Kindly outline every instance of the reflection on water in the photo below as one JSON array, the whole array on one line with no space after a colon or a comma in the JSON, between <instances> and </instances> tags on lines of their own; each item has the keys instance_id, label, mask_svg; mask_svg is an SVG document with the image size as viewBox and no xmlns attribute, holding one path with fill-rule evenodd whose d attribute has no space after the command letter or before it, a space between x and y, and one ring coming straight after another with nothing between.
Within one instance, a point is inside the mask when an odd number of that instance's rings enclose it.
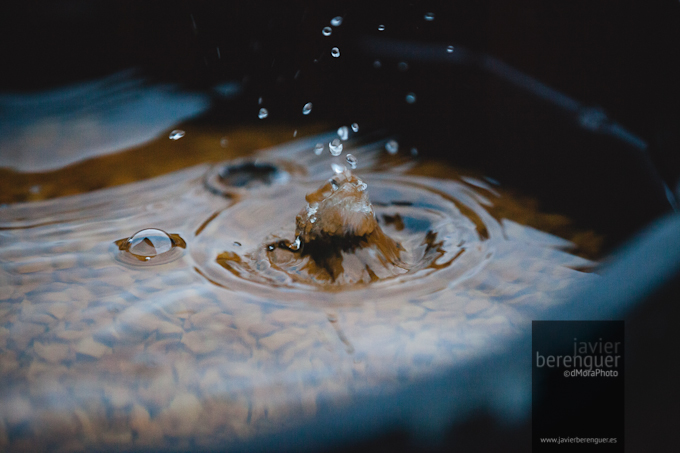
<instances>
[{"instance_id":1,"label":"reflection on water","mask_svg":"<svg viewBox=\"0 0 680 453\"><path fill-rule=\"evenodd\" d=\"M440 163L415 164L397 151L387 154L384 141L361 147L348 140L343 147L358 159L354 174L365 182L380 229L399 244L405 269L385 276L357 271L339 287L303 269L309 257L283 255L269 245L295 241L296 216L307 207L305 196L325 184L332 175L328 154L315 154L315 143L329 143L336 134L326 134L264 151L248 159L216 166L198 165L156 178L80 195L0 208L0 445L15 447L151 446L178 449L213 445L280 430L316 413L317 404L333 404L379 387L382 391L495 350L530 321L535 310L561 303L570 287L599 277L582 271L595 263L568 252L574 243L523 224L556 226L585 251L590 233L567 229L562 217L543 214L513 199L501 188L477 178L455 176L455 170ZM353 269L351 260L373 263L381 258L367 247L362 258L350 247L341 251L343 269ZM153 261L172 251L176 240L185 242L178 255L151 266L143 260L120 260L119 253L132 251Z\"/></svg>"}]
</instances>

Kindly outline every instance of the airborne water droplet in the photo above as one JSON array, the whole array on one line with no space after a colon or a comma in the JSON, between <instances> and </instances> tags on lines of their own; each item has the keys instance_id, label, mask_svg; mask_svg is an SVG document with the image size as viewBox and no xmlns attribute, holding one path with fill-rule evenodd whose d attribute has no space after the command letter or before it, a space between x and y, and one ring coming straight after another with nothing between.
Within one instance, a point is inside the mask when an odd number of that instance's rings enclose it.
<instances>
[{"instance_id":1,"label":"airborne water droplet","mask_svg":"<svg viewBox=\"0 0 680 453\"><path fill-rule=\"evenodd\" d=\"M381 62L379 60L375 60L373 64L373 67L377 69L381 67Z\"/></svg>"},{"instance_id":2,"label":"airborne water droplet","mask_svg":"<svg viewBox=\"0 0 680 453\"><path fill-rule=\"evenodd\" d=\"M412 156L416 156L418 155L418 151L417 148L413 147L415 148L411 148L411 154Z\"/></svg>"},{"instance_id":3,"label":"airborne water droplet","mask_svg":"<svg viewBox=\"0 0 680 453\"><path fill-rule=\"evenodd\" d=\"M334 138L329 144L329 148L331 155L335 156L339 156L342 152L343 148L343 144L341 142L339 138Z\"/></svg>"},{"instance_id":4,"label":"airborne water droplet","mask_svg":"<svg viewBox=\"0 0 680 453\"><path fill-rule=\"evenodd\" d=\"M220 141L220 145L222 148L226 148L228 145L228 139L226 137L222 137Z\"/></svg>"},{"instance_id":5,"label":"airborne water droplet","mask_svg":"<svg viewBox=\"0 0 680 453\"><path fill-rule=\"evenodd\" d=\"M314 153L317 155L321 155L324 149L324 145L321 143L317 143L314 148Z\"/></svg>"},{"instance_id":6,"label":"airborne water droplet","mask_svg":"<svg viewBox=\"0 0 680 453\"><path fill-rule=\"evenodd\" d=\"M346 159L347 163L349 164L352 169L356 169L357 163L357 158L351 154L347 154Z\"/></svg>"},{"instance_id":7,"label":"airborne water droplet","mask_svg":"<svg viewBox=\"0 0 680 453\"><path fill-rule=\"evenodd\" d=\"M385 30L385 26L383 25L379 25L378 27L378 31L382 31L381 32Z\"/></svg>"},{"instance_id":8,"label":"airborne water droplet","mask_svg":"<svg viewBox=\"0 0 680 453\"><path fill-rule=\"evenodd\" d=\"M359 127L358 123L353 123L351 126L353 132L355 132L355 133L359 131Z\"/></svg>"},{"instance_id":9,"label":"airborne water droplet","mask_svg":"<svg viewBox=\"0 0 680 453\"><path fill-rule=\"evenodd\" d=\"M408 70L409 67L407 63L405 62L401 62L399 63L398 64L398 68L400 71L404 71Z\"/></svg>"},{"instance_id":10,"label":"airborne water droplet","mask_svg":"<svg viewBox=\"0 0 680 453\"><path fill-rule=\"evenodd\" d=\"M311 102L304 104L304 106L302 112L304 115L308 115L312 110L312 106L313 106Z\"/></svg>"},{"instance_id":11,"label":"airborne water droplet","mask_svg":"<svg viewBox=\"0 0 680 453\"><path fill-rule=\"evenodd\" d=\"M331 165L332 171L333 169L334 173L338 174L342 173L348 169L343 165L341 165L337 163L332 163Z\"/></svg>"},{"instance_id":12,"label":"airborne water droplet","mask_svg":"<svg viewBox=\"0 0 680 453\"><path fill-rule=\"evenodd\" d=\"M427 21L433 21L435 17L434 13L430 12L428 12L424 15L424 19Z\"/></svg>"},{"instance_id":13,"label":"airborne water droplet","mask_svg":"<svg viewBox=\"0 0 680 453\"><path fill-rule=\"evenodd\" d=\"M396 154L399 146L397 141L393 140L390 140L386 143L385 148L389 154Z\"/></svg>"},{"instance_id":14,"label":"airborne water droplet","mask_svg":"<svg viewBox=\"0 0 680 453\"><path fill-rule=\"evenodd\" d=\"M454 51L454 46L450 45L451 46L447 46L447 52L449 53L453 53Z\"/></svg>"},{"instance_id":15,"label":"airborne water droplet","mask_svg":"<svg viewBox=\"0 0 680 453\"><path fill-rule=\"evenodd\" d=\"M327 26L322 29L322 34L325 36L330 36L332 32L332 28Z\"/></svg>"},{"instance_id":16,"label":"airborne water droplet","mask_svg":"<svg viewBox=\"0 0 680 453\"><path fill-rule=\"evenodd\" d=\"M406 96L406 102L410 104L412 104L416 102L416 95L413 93L408 93Z\"/></svg>"},{"instance_id":17,"label":"airborne water droplet","mask_svg":"<svg viewBox=\"0 0 680 453\"><path fill-rule=\"evenodd\" d=\"M335 16L331 21L331 25L335 27L340 26L343 20L344 19L340 16Z\"/></svg>"},{"instance_id":18,"label":"airborne water droplet","mask_svg":"<svg viewBox=\"0 0 680 453\"><path fill-rule=\"evenodd\" d=\"M347 126L341 126L337 131L337 133L340 138L340 139L344 141L348 139L348 134L349 130Z\"/></svg>"},{"instance_id":19,"label":"airborne water droplet","mask_svg":"<svg viewBox=\"0 0 680 453\"><path fill-rule=\"evenodd\" d=\"M185 131L181 130L174 130L170 133L169 138L172 140L177 140L185 136Z\"/></svg>"},{"instance_id":20,"label":"airborne water droplet","mask_svg":"<svg viewBox=\"0 0 680 453\"><path fill-rule=\"evenodd\" d=\"M262 119L267 118L268 114L268 110L266 108L262 108L259 110L258 117L260 119Z\"/></svg>"},{"instance_id":21,"label":"airborne water droplet","mask_svg":"<svg viewBox=\"0 0 680 453\"><path fill-rule=\"evenodd\" d=\"M335 47L333 47L331 51L331 55L336 58L340 56L340 52L339 48Z\"/></svg>"}]
</instances>

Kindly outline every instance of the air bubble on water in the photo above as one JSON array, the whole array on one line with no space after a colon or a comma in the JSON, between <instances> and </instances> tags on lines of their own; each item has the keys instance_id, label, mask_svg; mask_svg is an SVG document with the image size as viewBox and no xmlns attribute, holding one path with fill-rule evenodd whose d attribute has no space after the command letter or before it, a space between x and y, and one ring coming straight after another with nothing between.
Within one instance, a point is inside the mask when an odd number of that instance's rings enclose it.
<instances>
[{"instance_id":1,"label":"air bubble on water","mask_svg":"<svg viewBox=\"0 0 680 453\"><path fill-rule=\"evenodd\" d=\"M413 147L415 148L411 148L411 154L412 156L416 156L418 155L418 151L417 148Z\"/></svg>"},{"instance_id":2,"label":"air bubble on water","mask_svg":"<svg viewBox=\"0 0 680 453\"><path fill-rule=\"evenodd\" d=\"M322 34L325 36L330 36L332 32L332 28L327 26L322 29Z\"/></svg>"},{"instance_id":3,"label":"air bubble on water","mask_svg":"<svg viewBox=\"0 0 680 453\"><path fill-rule=\"evenodd\" d=\"M335 16L331 21L331 25L335 27L339 26L342 24L343 18L340 16Z\"/></svg>"},{"instance_id":4,"label":"air bubble on water","mask_svg":"<svg viewBox=\"0 0 680 453\"><path fill-rule=\"evenodd\" d=\"M355 132L355 133L359 131L359 127L358 123L354 122L356 123L352 123L351 127L353 132Z\"/></svg>"},{"instance_id":5,"label":"air bubble on water","mask_svg":"<svg viewBox=\"0 0 680 453\"><path fill-rule=\"evenodd\" d=\"M181 130L174 130L170 133L169 138L172 140L177 140L185 136L185 131Z\"/></svg>"},{"instance_id":6,"label":"air bubble on water","mask_svg":"<svg viewBox=\"0 0 680 453\"><path fill-rule=\"evenodd\" d=\"M435 17L434 13L430 12L428 12L424 15L424 19L427 21L433 21Z\"/></svg>"},{"instance_id":7,"label":"air bubble on water","mask_svg":"<svg viewBox=\"0 0 680 453\"><path fill-rule=\"evenodd\" d=\"M388 153L393 155L397 153L398 149L399 146L397 141L393 140L390 140L386 143L385 148Z\"/></svg>"},{"instance_id":8,"label":"air bubble on water","mask_svg":"<svg viewBox=\"0 0 680 453\"><path fill-rule=\"evenodd\" d=\"M347 126L341 126L337 131L337 133L340 138L340 139L344 141L348 139L348 136L349 130Z\"/></svg>"},{"instance_id":9,"label":"air bubble on water","mask_svg":"<svg viewBox=\"0 0 680 453\"><path fill-rule=\"evenodd\" d=\"M259 110L258 117L260 119L262 119L267 118L268 114L268 110L266 108L262 108Z\"/></svg>"},{"instance_id":10,"label":"air bubble on water","mask_svg":"<svg viewBox=\"0 0 680 453\"><path fill-rule=\"evenodd\" d=\"M340 51L338 47L333 47L331 51L331 55L336 58L340 56Z\"/></svg>"},{"instance_id":11,"label":"air bubble on water","mask_svg":"<svg viewBox=\"0 0 680 453\"><path fill-rule=\"evenodd\" d=\"M267 246L268 251L274 251L276 247L274 246L276 245L271 245L271 244Z\"/></svg>"},{"instance_id":12,"label":"air bubble on water","mask_svg":"<svg viewBox=\"0 0 680 453\"><path fill-rule=\"evenodd\" d=\"M385 26L383 25L379 25L378 27L378 31L382 31L381 32L385 30Z\"/></svg>"},{"instance_id":13,"label":"air bubble on water","mask_svg":"<svg viewBox=\"0 0 680 453\"><path fill-rule=\"evenodd\" d=\"M314 153L317 155L321 155L324 149L324 145L321 143L317 143L314 148Z\"/></svg>"},{"instance_id":14,"label":"air bubble on water","mask_svg":"<svg viewBox=\"0 0 680 453\"><path fill-rule=\"evenodd\" d=\"M379 60L375 60L373 64L373 67L377 69L381 67L382 64L381 63Z\"/></svg>"},{"instance_id":15,"label":"air bubble on water","mask_svg":"<svg viewBox=\"0 0 680 453\"><path fill-rule=\"evenodd\" d=\"M222 148L226 148L228 145L228 139L226 137L222 137L220 141L220 145Z\"/></svg>"},{"instance_id":16,"label":"air bubble on water","mask_svg":"<svg viewBox=\"0 0 680 453\"><path fill-rule=\"evenodd\" d=\"M308 115L312 110L313 105L310 101L303 106L302 114L303 113L304 115Z\"/></svg>"},{"instance_id":17,"label":"air bubble on water","mask_svg":"<svg viewBox=\"0 0 680 453\"><path fill-rule=\"evenodd\" d=\"M346 159L347 163L349 164L352 169L356 169L357 165L357 158L351 154L347 154Z\"/></svg>"},{"instance_id":18,"label":"air bubble on water","mask_svg":"<svg viewBox=\"0 0 680 453\"><path fill-rule=\"evenodd\" d=\"M343 149L343 145L340 140L339 138L334 138L329 144L329 150L332 156L338 156L342 153Z\"/></svg>"},{"instance_id":19,"label":"air bubble on water","mask_svg":"<svg viewBox=\"0 0 680 453\"><path fill-rule=\"evenodd\" d=\"M331 167L334 173L339 174L344 172L348 169L345 166L337 163L333 163L332 162Z\"/></svg>"},{"instance_id":20,"label":"air bubble on water","mask_svg":"<svg viewBox=\"0 0 680 453\"><path fill-rule=\"evenodd\" d=\"M416 102L416 95L413 93L408 93L406 96L406 102L410 104L412 104Z\"/></svg>"},{"instance_id":21,"label":"air bubble on water","mask_svg":"<svg viewBox=\"0 0 680 453\"><path fill-rule=\"evenodd\" d=\"M453 53L454 51L454 46L450 45L451 46L447 46L447 52L449 53Z\"/></svg>"},{"instance_id":22,"label":"air bubble on water","mask_svg":"<svg viewBox=\"0 0 680 453\"><path fill-rule=\"evenodd\" d=\"M398 64L398 68L400 71L404 71L408 70L409 67L407 63L405 62L401 62L399 63Z\"/></svg>"},{"instance_id":23,"label":"air bubble on water","mask_svg":"<svg viewBox=\"0 0 680 453\"><path fill-rule=\"evenodd\" d=\"M175 259L181 255L180 248L186 248L186 243L181 237L175 234L169 234L164 231L159 229L150 228L139 231L128 238L122 239L115 242L120 252L119 259L130 264L138 264L142 263L159 264L166 263Z\"/></svg>"}]
</instances>

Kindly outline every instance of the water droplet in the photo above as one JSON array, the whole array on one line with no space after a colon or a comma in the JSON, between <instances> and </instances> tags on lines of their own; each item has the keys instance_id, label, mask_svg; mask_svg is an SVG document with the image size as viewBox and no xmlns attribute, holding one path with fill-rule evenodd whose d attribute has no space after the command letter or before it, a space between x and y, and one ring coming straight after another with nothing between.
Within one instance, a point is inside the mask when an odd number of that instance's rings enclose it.
<instances>
[{"instance_id":1,"label":"water droplet","mask_svg":"<svg viewBox=\"0 0 680 453\"><path fill-rule=\"evenodd\" d=\"M331 51L331 55L336 58L340 56L340 52L339 48L335 47L333 47Z\"/></svg>"},{"instance_id":2,"label":"water droplet","mask_svg":"<svg viewBox=\"0 0 680 453\"><path fill-rule=\"evenodd\" d=\"M375 60L373 64L373 67L377 69L381 67L381 62L379 60Z\"/></svg>"},{"instance_id":3,"label":"water droplet","mask_svg":"<svg viewBox=\"0 0 680 453\"><path fill-rule=\"evenodd\" d=\"M341 126L337 131L337 133L340 138L340 139L344 141L348 139L348 134L349 130L347 126Z\"/></svg>"},{"instance_id":4,"label":"water droplet","mask_svg":"<svg viewBox=\"0 0 680 453\"><path fill-rule=\"evenodd\" d=\"M222 148L226 148L228 145L228 139L226 137L222 137L220 141L220 145Z\"/></svg>"},{"instance_id":5,"label":"water droplet","mask_svg":"<svg viewBox=\"0 0 680 453\"><path fill-rule=\"evenodd\" d=\"M408 93L406 96L406 102L410 104L412 104L416 102L416 95L413 93Z\"/></svg>"},{"instance_id":6,"label":"water droplet","mask_svg":"<svg viewBox=\"0 0 680 453\"><path fill-rule=\"evenodd\" d=\"M385 148L388 153L393 155L397 153L398 149L399 146L397 141L393 140L390 140L386 143Z\"/></svg>"},{"instance_id":7,"label":"water droplet","mask_svg":"<svg viewBox=\"0 0 680 453\"><path fill-rule=\"evenodd\" d=\"M258 99L258 105L262 105L263 101L263 99L264 98L260 97Z\"/></svg>"},{"instance_id":8,"label":"water droplet","mask_svg":"<svg viewBox=\"0 0 680 453\"><path fill-rule=\"evenodd\" d=\"M416 156L418 155L418 151L417 148L413 147L415 148L411 148L411 154L412 156Z\"/></svg>"},{"instance_id":9,"label":"water droplet","mask_svg":"<svg viewBox=\"0 0 680 453\"><path fill-rule=\"evenodd\" d=\"M312 106L314 105L310 102L308 103L306 103L303 107L302 113L305 115L308 115L312 110Z\"/></svg>"},{"instance_id":10,"label":"water droplet","mask_svg":"<svg viewBox=\"0 0 680 453\"><path fill-rule=\"evenodd\" d=\"M331 21L331 25L335 27L336 27L342 24L343 18L340 16L335 16Z\"/></svg>"},{"instance_id":11,"label":"water droplet","mask_svg":"<svg viewBox=\"0 0 680 453\"><path fill-rule=\"evenodd\" d=\"M232 243L234 244L232 245L239 247L242 245L240 242L236 241Z\"/></svg>"},{"instance_id":12,"label":"water droplet","mask_svg":"<svg viewBox=\"0 0 680 453\"><path fill-rule=\"evenodd\" d=\"M405 62L402 62L398 63L398 68L400 71L404 71L408 70L409 65Z\"/></svg>"},{"instance_id":13,"label":"water droplet","mask_svg":"<svg viewBox=\"0 0 680 453\"><path fill-rule=\"evenodd\" d=\"M449 53L453 53L454 51L454 46L450 45L448 46L447 47L447 52Z\"/></svg>"},{"instance_id":14,"label":"water droplet","mask_svg":"<svg viewBox=\"0 0 680 453\"><path fill-rule=\"evenodd\" d=\"M355 133L359 131L359 127L358 123L353 123L351 126L353 132L355 132Z\"/></svg>"},{"instance_id":15,"label":"water droplet","mask_svg":"<svg viewBox=\"0 0 680 453\"><path fill-rule=\"evenodd\" d=\"M259 110L258 117L258 118L262 119L267 118L268 114L268 110L266 108L262 108Z\"/></svg>"},{"instance_id":16,"label":"water droplet","mask_svg":"<svg viewBox=\"0 0 680 453\"><path fill-rule=\"evenodd\" d=\"M36 194L40 193L41 189L41 186L39 185L34 185L30 187L29 192L32 194Z\"/></svg>"},{"instance_id":17,"label":"water droplet","mask_svg":"<svg viewBox=\"0 0 680 453\"><path fill-rule=\"evenodd\" d=\"M321 155L324 149L324 145L321 143L317 143L314 148L314 153L317 155Z\"/></svg>"},{"instance_id":18,"label":"water droplet","mask_svg":"<svg viewBox=\"0 0 680 453\"><path fill-rule=\"evenodd\" d=\"M428 12L424 15L424 19L427 21L433 21L435 17L434 13L430 12Z\"/></svg>"},{"instance_id":19,"label":"water droplet","mask_svg":"<svg viewBox=\"0 0 680 453\"><path fill-rule=\"evenodd\" d=\"M348 169L343 165L337 163L333 163L332 162L331 167L334 172L334 173L338 174L342 173Z\"/></svg>"},{"instance_id":20,"label":"water droplet","mask_svg":"<svg viewBox=\"0 0 680 453\"><path fill-rule=\"evenodd\" d=\"M343 144L341 142L339 138L334 138L329 144L329 148L331 155L335 156L339 156L342 152L343 148Z\"/></svg>"},{"instance_id":21,"label":"water droplet","mask_svg":"<svg viewBox=\"0 0 680 453\"><path fill-rule=\"evenodd\" d=\"M185 136L185 131L181 130L174 130L170 133L169 138L172 140L177 140Z\"/></svg>"},{"instance_id":22,"label":"water droplet","mask_svg":"<svg viewBox=\"0 0 680 453\"><path fill-rule=\"evenodd\" d=\"M298 131L296 130L294 130L293 137L295 138L297 135Z\"/></svg>"},{"instance_id":23,"label":"water droplet","mask_svg":"<svg viewBox=\"0 0 680 453\"><path fill-rule=\"evenodd\" d=\"M173 234L169 234L162 230L150 228L142 230L132 235L131 237L115 241L120 253L118 257L120 260L129 264L139 264L143 263L156 264L161 264L169 262L181 256L181 249L186 248L186 243L179 235Z\"/></svg>"},{"instance_id":24,"label":"water droplet","mask_svg":"<svg viewBox=\"0 0 680 453\"><path fill-rule=\"evenodd\" d=\"M332 28L327 26L322 29L322 34L325 36L330 36L332 32Z\"/></svg>"},{"instance_id":25,"label":"water droplet","mask_svg":"<svg viewBox=\"0 0 680 453\"><path fill-rule=\"evenodd\" d=\"M347 154L346 159L347 163L349 164L352 169L356 169L357 163L357 158L351 154Z\"/></svg>"},{"instance_id":26,"label":"water droplet","mask_svg":"<svg viewBox=\"0 0 680 453\"><path fill-rule=\"evenodd\" d=\"M385 26L383 25L379 25L378 27L378 31L382 31L381 32L385 30Z\"/></svg>"}]
</instances>

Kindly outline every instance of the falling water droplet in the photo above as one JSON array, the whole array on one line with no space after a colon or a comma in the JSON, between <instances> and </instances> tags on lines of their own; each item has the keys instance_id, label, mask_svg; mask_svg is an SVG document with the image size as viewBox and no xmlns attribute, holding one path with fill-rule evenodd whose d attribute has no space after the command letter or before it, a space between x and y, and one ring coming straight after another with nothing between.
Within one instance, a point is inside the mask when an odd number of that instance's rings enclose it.
<instances>
[{"instance_id":1,"label":"falling water droplet","mask_svg":"<svg viewBox=\"0 0 680 453\"><path fill-rule=\"evenodd\" d=\"M342 24L343 18L340 16L335 16L331 21L331 25L335 27L339 26Z\"/></svg>"},{"instance_id":2,"label":"falling water droplet","mask_svg":"<svg viewBox=\"0 0 680 453\"><path fill-rule=\"evenodd\" d=\"M266 108L262 108L259 110L258 117L260 119L262 119L267 118L268 114L268 110Z\"/></svg>"},{"instance_id":3,"label":"falling water droplet","mask_svg":"<svg viewBox=\"0 0 680 453\"><path fill-rule=\"evenodd\" d=\"M416 95L413 93L408 93L406 96L406 102L410 104L412 104L416 102Z\"/></svg>"},{"instance_id":4,"label":"falling water droplet","mask_svg":"<svg viewBox=\"0 0 680 453\"><path fill-rule=\"evenodd\" d=\"M331 55L336 58L340 56L340 52L339 48L335 47L333 47L331 51Z\"/></svg>"},{"instance_id":5,"label":"falling water droplet","mask_svg":"<svg viewBox=\"0 0 680 453\"><path fill-rule=\"evenodd\" d=\"M236 241L232 243L234 244L232 245L239 247L243 245L240 242Z\"/></svg>"},{"instance_id":6,"label":"falling water droplet","mask_svg":"<svg viewBox=\"0 0 680 453\"><path fill-rule=\"evenodd\" d=\"M321 143L317 143L314 148L314 153L317 155L321 155L324 149L324 145Z\"/></svg>"},{"instance_id":7,"label":"falling water droplet","mask_svg":"<svg viewBox=\"0 0 680 453\"><path fill-rule=\"evenodd\" d=\"M349 130L347 126L341 126L337 131L337 133L340 138L340 139L344 141L348 139L348 136Z\"/></svg>"},{"instance_id":8,"label":"falling water droplet","mask_svg":"<svg viewBox=\"0 0 680 453\"><path fill-rule=\"evenodd\" d=\"M424 15L424 19L427 21L433 21L435 17L434 13L430 12L428 12Z\"/></svg>"},{"instance_id":9,"label":"falling water droplet","mask_svg":"<svg viewBox=\"0 0 680 453\"><path fill-rule=\"evenodd\" d=\"M407 63L405 62L401 62L399 63L398 64L398 68L400 71L404 71L408 70L409 67Z\"/></svg>"},{"instance_id":10,"label":"falling water droplet","mask_svg":"<svg viewBox=\"0 0 680 453\"><path fill-rule=\"evenodd\" d=\"M332 28L327 26L322 29L322 34L325 36L330 36L332 32Z\"/></svg>"},{"instance_id":11,"label":"falling water droplet","mask_svg":"<svg viewBox=\"0 0 680 453\"><path fill-rule=\"evenodd\" d=\"M343 148L343 144L341 142L339 138L334 138L329 144L329 148L331 155L335 156L339 156L342 152Z\"/></svg>"},{"instance_id":12,"label":"falling water droplet","mask_svg":"<svg viewBox=\"0 0 680 453\"><path fill-rule=\"evenodd\" d=\"M346 159L347 162L352 169L356 169L357 165L357 158L351 154L347 154Z\"/></svg>"},{"instance_id":13,"label":"falling water droplet","mask_svg":"<svg viewBox=\"0 0 680 453\"><path fill-rule=\"evenodd\" d=\"M181 130L174 130L170 133L169 138L172 140L177 140L185 136L185 131Z\"/></svg>"},{"instance_id":14,"label":"falling water droplet","mask_svg":"<svg viewBox=\"0 0 680 453\"><path fill-rule=\"evenodd\" d=\"M296 137L298 132L297 130L298 129L294 130L293 136L294 138Z\"/></svg>"},{"instance_id":15,"label":"falling water droplet","mask_svg":"<svg viewBox=\"0 0 680 453\"><path fill-rule=\"evenodd\" d=\"M385 26L383 25L379 25L378 27L378 31L382 31L381 32L385 30Z\"/></svg>"},{"instance_id":16,"label":"falling water droplet","mask_svg":"<svg viewBox=\"0 0 680 453\"><path fill-rule=\"evenodd\" d=\"M150 228L139 231L128 238L121 239L115 242L120 252L118 259L129 264L140 264L144 263L155 264L161 264L169 262L181 256L181 249L186 248L186 243L179 235L173 234L169 234L162 230Z\"/></svg>"},{"instance_id":17,"label":"falling water droplet","mask_svg":"<svg viewBox=\"0 0 680 453\"><path fill-rule=\"evenodd\" d=\"M220 145L222 148L226 148L228 145L228 139L226 137L222 137L220 141Z\"/></svg>"},{"instance_id":18,"label":"falling water droplet","mask_svg":"<svg viewBox=\"0 0 680 453\"><path fill-rule=\"evenodd\" d=\"M397 153L398 149L399 146L397 141L393 140L390 140L386 143L385 148L388 153L393 155Z\"/></svg>"},{"instance_id":19,"label":"falling water droplet","mask_svg":"<svg viewBox=\"0 0 680 453\"><path fill-rule=\"evenodd\" d=\"M413 147L415 148L411 148L411 154L412 156L416 156L418 155L418 151L417 148Z\"/></svg>"},{"instance_id":20,"label":"falling water droplet","mask_svg":"<svg viewBox=\"0 0 680 453\"><path fill-rule=\"evenodd\" d=\"M375 60L373 64L373 67L377 69L381 67L381 62L379 60Z\"/></svg>"},{"instance_id":21,"label":"falling water droplet","mask_svg":"<svg viewBox=\"0 0 680 453\"><path fill-rule=\"evenodd\" d=\"M447 52L449 53L453 53L454 51L454 46L450 45L448 46L447 47Z\"/></svg>"},{"instance_id":22,"label":"falling water droplet","mask_svg":"<svg viewBox=\"0 0 680 453\"><path fill-rule=\"evenodd\" d=\"M313 106L311 102L304 104L304 106L302 112L304 115L308 115L312 110L312 106Z\"/></svg>"},{"instance_id":23,"label":"falling water droplet","mask_svg":"<svg viewBox=\"0 0 680 453\"><path fill-rule=\"evenodd\" d=\"M264 98L260 97L258 99L258 105L262 105L263 101L263 99Z\"/></svg>"},{"instance_id":24,"label":"falling water droplet","mask_svg":"<svg viewBox=\"0 0 680 453\"><path fill-rule=\"evenodd\" d=\"M357 132L359 131L359 127L358 122L357 124L356 122L351 125L352 131L356 133Z\"/></svg>"}]
</instances>

